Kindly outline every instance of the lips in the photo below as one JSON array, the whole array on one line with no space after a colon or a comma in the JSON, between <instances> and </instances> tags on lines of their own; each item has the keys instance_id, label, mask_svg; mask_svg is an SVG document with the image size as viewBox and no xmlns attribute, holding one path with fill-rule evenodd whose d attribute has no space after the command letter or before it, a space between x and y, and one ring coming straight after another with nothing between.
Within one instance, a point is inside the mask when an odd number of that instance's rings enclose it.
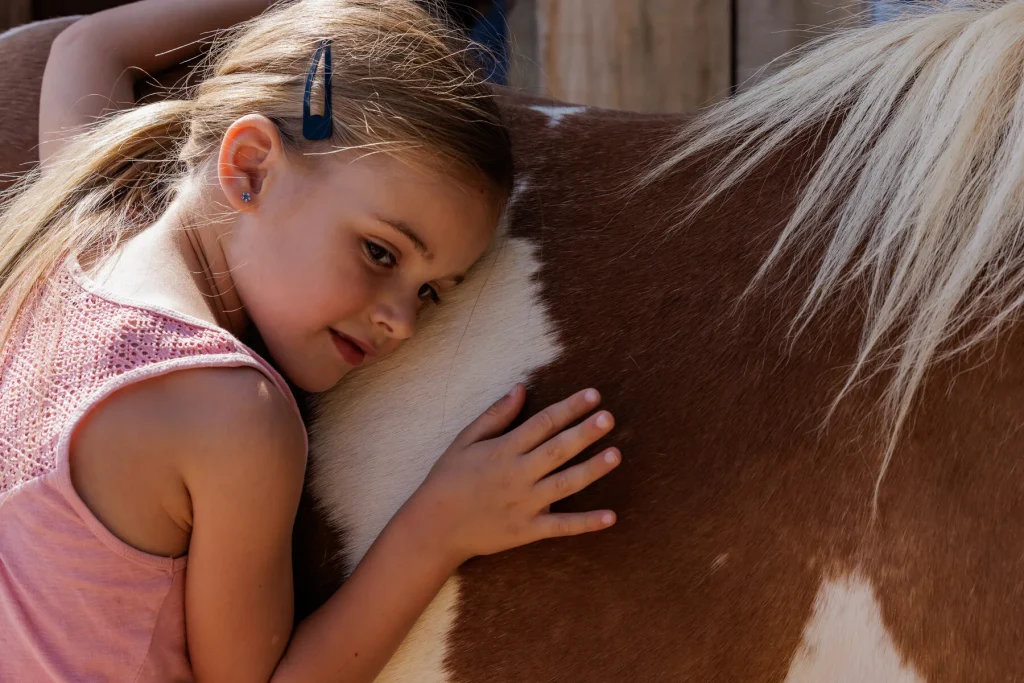
<instances>
[{"instance_id":1,"label":"lips","mask_svg":"<svg viewBox=\"0 0 1024 683\"><path fill-rule=\"evenodd\" d=\"M332 329L331 332L332 341L345 362L353 367L357 367L363 363L366 357L376 355L375 350L368 345L356 339L340 333Z\"/></svg>"}]
</instances>

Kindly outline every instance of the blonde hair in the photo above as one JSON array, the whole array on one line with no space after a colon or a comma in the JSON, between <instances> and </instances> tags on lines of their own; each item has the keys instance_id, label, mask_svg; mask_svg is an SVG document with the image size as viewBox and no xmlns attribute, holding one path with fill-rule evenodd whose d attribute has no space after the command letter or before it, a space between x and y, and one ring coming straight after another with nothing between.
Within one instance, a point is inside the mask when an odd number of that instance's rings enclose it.
<instances>
[{"instance_id":1,"label":"blonde hair","mask_svg":"<svg viewBox=\"0 0 1024 683\"><path fill-rule=\"evenodd\" d=\"M494 96L476 62L472 47L459 33L410 0L307 0L281 4L216 38L198 84L174 93L180 97L139 107L104 118L72 141L42 169L31 170L9 191L0 212L0 347L9 335L15 317L36 284L66 256L82 254L98 257L111 252L127 237L153 222L167 207L179 190L215 157L226 129L245 114L261 113L276 124L287 149L303 155L351 149L416 157L453 174L475 172L491 183L503 199L514 182L510 141ZM333 41L333 132L329 140L309 143L302 135L302 108L304 88L315 49L324 38ZM322 100L322 76L313 96Z\"/></svg>"},{"instance_id":2,"label":"blonde hair","mask_svg":"<svg viewBox=\"0 0 1024 683\"><path fill-rule=\"evenodd\" d=\"M650 183L686 160L705 155L727 142L736 143L713 160L713 172L681 220L686 221L795 139L828 141L821 157L815 161L792 214L749 289L758 286L783 257L822 252L815 277L789 332L794 339L825 303L850 286L867 286L866 318L856 360L832 407L837 405L857 381L889 368L893 373L882 401L889 435L875 489L875 510L879 487L928 366L987 340L1020 313L1024 292L1024 2L969 0L946 4L928 1L890 22L872 26L846 28L797 50L787 68L734 98L706 111L682 132L641 184Z\"/></svg>"}]
</instances>

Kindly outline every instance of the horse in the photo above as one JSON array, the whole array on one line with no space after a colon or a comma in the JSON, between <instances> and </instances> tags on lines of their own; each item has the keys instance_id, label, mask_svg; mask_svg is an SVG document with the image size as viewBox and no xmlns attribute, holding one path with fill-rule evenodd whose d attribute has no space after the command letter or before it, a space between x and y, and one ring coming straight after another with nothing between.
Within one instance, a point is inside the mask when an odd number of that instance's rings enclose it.
<instances>
[{"instance_id":1,"label":"horse","mask_svg":"<svg viewBox=\"0 0 1024 683\"><path fill-rule=\"evenodd\" d=\"M603 444L620 446L624 463L605 479L553 507L558 510L615 509L620 521L606 532L549 541L469 561L447 582L378 679L387 683L616 682L954 683L1016 680L1024 674L1024 472L1023 468L1024 340L1017 320L1022 242L1024 3L975 1L822 37L766 81L696 115L651 116L558 103L501 91L520 173L500 236L456 293L425 314L418 334L392 356L349 376L330 393L305 398L311 442L307 495L296 526L296 592L305 613L337 587L458 431L517 380L529 385L524 418L586 384L600 389L619 426ZM0 66L33 54L32 68L0 68L6 93L38 85L46 45L59 26L45 25L0 38ZM11 108L2 124L35 135L34 110ZM9 152L0 171L29 161Z\"/></svg>"}]
</instances>

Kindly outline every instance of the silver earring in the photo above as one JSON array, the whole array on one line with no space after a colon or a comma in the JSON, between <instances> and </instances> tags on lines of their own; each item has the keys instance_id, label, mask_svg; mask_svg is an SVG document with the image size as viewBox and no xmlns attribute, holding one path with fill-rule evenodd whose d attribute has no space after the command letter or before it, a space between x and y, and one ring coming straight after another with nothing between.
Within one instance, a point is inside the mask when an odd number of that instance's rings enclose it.
<instances>
[{"instance_id":1,"label":"silver earring","mask_svg":"<svg viewBox=\"0 0 1024 683\"><path fill-rule=\"evenodd\" d=\"M242 200L247 203L251 201L251 197L249 193L245 192L246 193L242 193Z\"/></svg>"}]
</instances>

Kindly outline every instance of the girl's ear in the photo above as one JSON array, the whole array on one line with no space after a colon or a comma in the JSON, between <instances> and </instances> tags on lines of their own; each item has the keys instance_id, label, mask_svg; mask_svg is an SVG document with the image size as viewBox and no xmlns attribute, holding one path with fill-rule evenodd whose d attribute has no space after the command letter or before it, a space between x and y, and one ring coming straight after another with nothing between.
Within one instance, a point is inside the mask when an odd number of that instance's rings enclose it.
<instances>
[{"instance_id":1,"label":"girl's ear","mask_svg":"<svg viewBox=\"0 0 1024 683\"><path fill-rule=\"evenodd\" d=\"M274 168L284 157L280 134L276 126L263 115L251 114L237 120L228 128L221 142L218 159L218 180L229 204L235 209L240 211L252 209L258 202L260 195L266 191Z\"/></svg>"}]
</instances>

